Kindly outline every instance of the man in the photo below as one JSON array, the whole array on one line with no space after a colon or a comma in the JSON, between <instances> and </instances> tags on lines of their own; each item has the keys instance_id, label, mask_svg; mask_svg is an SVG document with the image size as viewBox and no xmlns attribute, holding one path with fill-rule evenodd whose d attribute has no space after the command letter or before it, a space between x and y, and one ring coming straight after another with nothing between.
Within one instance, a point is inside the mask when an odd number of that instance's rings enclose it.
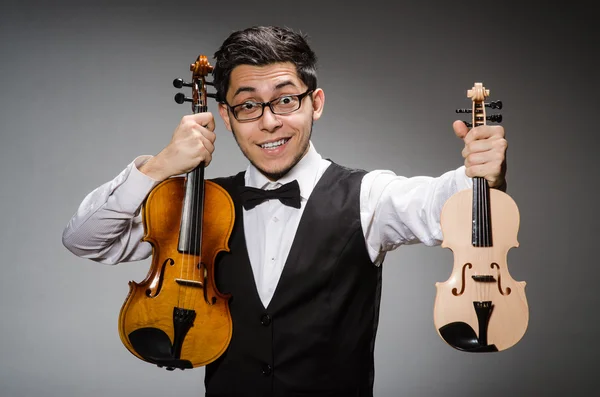
<instances>
[{"instance_id":1,"label":"man","mask_svg":"<svg viewBox=\"0 0 600 397\"><path fill-rule=\"evenodd\" d=\"M439 221L442 206L451 195L472 185L469 177L484 176L492 187L503 188L506 143L502 126L481 126L470 130L459 120L452 125L457 135L465 141L465 165L437 177L404 178L388 171L351 170L321 158L311 142L312 123L321 117L325 100L324 91L317 86L316 57L302 36L288 29L273 27L255 27L231 34L215 54L214 82L220 102L218 112L250 164L244 172L232 177L214 179L233 197L237 214L229 252L216 263L216 277L219 291L233 295L230 305L234 331L228 350L216 361L206 366L206 396L373 396L374 344L378 321L382 263L386 252L408 243L439 244L442 238ZM209 165L214 151L215 123L211 112L185 116L174 132L171 142L156 156L142 156L134 160L118 177L88 194L64 231L63 242L75 255L110 264L145 259L153 252L149 243L140 241L144 233L139 209L149 191L161 181L194 169L202 161ZM297 181L301 200L289 206L274 198L252 206L242 201L241 188L275 189L282 185L293 186Z\"/></svg>"}]
</instances>

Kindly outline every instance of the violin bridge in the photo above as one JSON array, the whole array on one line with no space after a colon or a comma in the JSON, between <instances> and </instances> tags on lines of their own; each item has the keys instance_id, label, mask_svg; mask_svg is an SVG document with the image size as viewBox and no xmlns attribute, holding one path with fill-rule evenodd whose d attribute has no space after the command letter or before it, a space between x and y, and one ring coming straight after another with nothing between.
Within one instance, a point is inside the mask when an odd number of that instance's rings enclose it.
<instances>
[{"instance_id":1,"label":"violin bridge","mask_svg":"<svg viewBox=\"0 0 600 397\"><path fill-rule=\"evenodd\" d=\"M174 280L176 281L176 283L183 286L186 286L198 288L203 288L203 283L199 281L182 279L178 278Z\"/></svg>"},{"instance_id":2,"label":"violin bridge","mask_svg":"<svg viewBox=\"0 0 600 397\"><path fill-rule=\"evenodd\" d=\"M472 278L474 281L479 282L487 282L489 283L496 282L496 279L491 275L473 275Z\"/></svg>"}]
</instances>

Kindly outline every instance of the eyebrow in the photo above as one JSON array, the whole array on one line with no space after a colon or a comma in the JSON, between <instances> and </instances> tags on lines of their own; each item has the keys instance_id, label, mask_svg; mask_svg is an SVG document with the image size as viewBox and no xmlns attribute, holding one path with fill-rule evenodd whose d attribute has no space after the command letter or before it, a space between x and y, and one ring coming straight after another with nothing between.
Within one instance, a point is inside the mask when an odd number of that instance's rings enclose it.
<instances>
[{"instance_id":1,"label":"eyebrow","mask_svg":"<svg viewBox=\"0 0 600 397\"><path fill-rule=\"evenodd\" d=\"M238 88L235 92L233 97L237 96L239 93L244 92L254 92L257 90L253 87L249 86L243 86ZM277 84L275 87L275 91L276 90L280 89L289 85L295 86L295 85L291 80L287 80Z\"/></svg>"}]
</instances>

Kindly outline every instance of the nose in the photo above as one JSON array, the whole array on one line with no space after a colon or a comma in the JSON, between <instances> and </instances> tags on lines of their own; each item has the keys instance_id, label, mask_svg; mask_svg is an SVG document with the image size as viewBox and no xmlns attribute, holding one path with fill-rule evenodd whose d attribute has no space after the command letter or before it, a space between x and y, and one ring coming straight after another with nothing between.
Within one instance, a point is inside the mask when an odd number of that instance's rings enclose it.
<instances>
[{"instance_id":1,"label":"nose","mask_svg":"<svg viewBox=\"0 0 600 397\"><path fill-rule=\"evenodd\" d=\"M273 114L269 106L265 106L263 114L260 120L261 125L261 129L270 132L274 132L283 125L277 115Z\"/></svg>"}]
</instances>

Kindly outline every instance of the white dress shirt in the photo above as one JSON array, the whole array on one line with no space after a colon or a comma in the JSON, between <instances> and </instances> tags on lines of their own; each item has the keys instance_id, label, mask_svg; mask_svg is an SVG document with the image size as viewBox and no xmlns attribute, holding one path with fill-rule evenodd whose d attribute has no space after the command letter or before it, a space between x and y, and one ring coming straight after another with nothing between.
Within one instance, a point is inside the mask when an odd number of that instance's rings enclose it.
<instances>
[{"instance_id":1,"label":"white dress shirt","mask_svg":"<svg viewBox=\"0 0 600 397\"><path fill-rule=\"evenodd\" d=\"M430 246L439 244L442 239L440 224L440 216L443 205L454 193L472 186L471 178L466 176L464 166L435 178L426 176L404 177L387 170L378 170L367 173L361 182L360 199L360 217L368 252L375 265L381 264L387 252L402 245L420 242ZM137 170L151 156L140 156L131 163L115 178L99 187L86 196L63 232L63 244L76 255L103 263L110 264L145 259L152 254L151 244L140 241L144 234L140 208L146 196L158 183ZM284 206L279 200L268 200L249 210L243 209L244 228L249 257L259 295L265 307L269 304L280 277L306 203L318 181L331 163L320 156L311 142L309 151L289 173L276 182L270 181L251 164L246 168L245 185L265 189L272 189L296 179L300 185L301 209Z\"/></svg>"}]
</instances>

